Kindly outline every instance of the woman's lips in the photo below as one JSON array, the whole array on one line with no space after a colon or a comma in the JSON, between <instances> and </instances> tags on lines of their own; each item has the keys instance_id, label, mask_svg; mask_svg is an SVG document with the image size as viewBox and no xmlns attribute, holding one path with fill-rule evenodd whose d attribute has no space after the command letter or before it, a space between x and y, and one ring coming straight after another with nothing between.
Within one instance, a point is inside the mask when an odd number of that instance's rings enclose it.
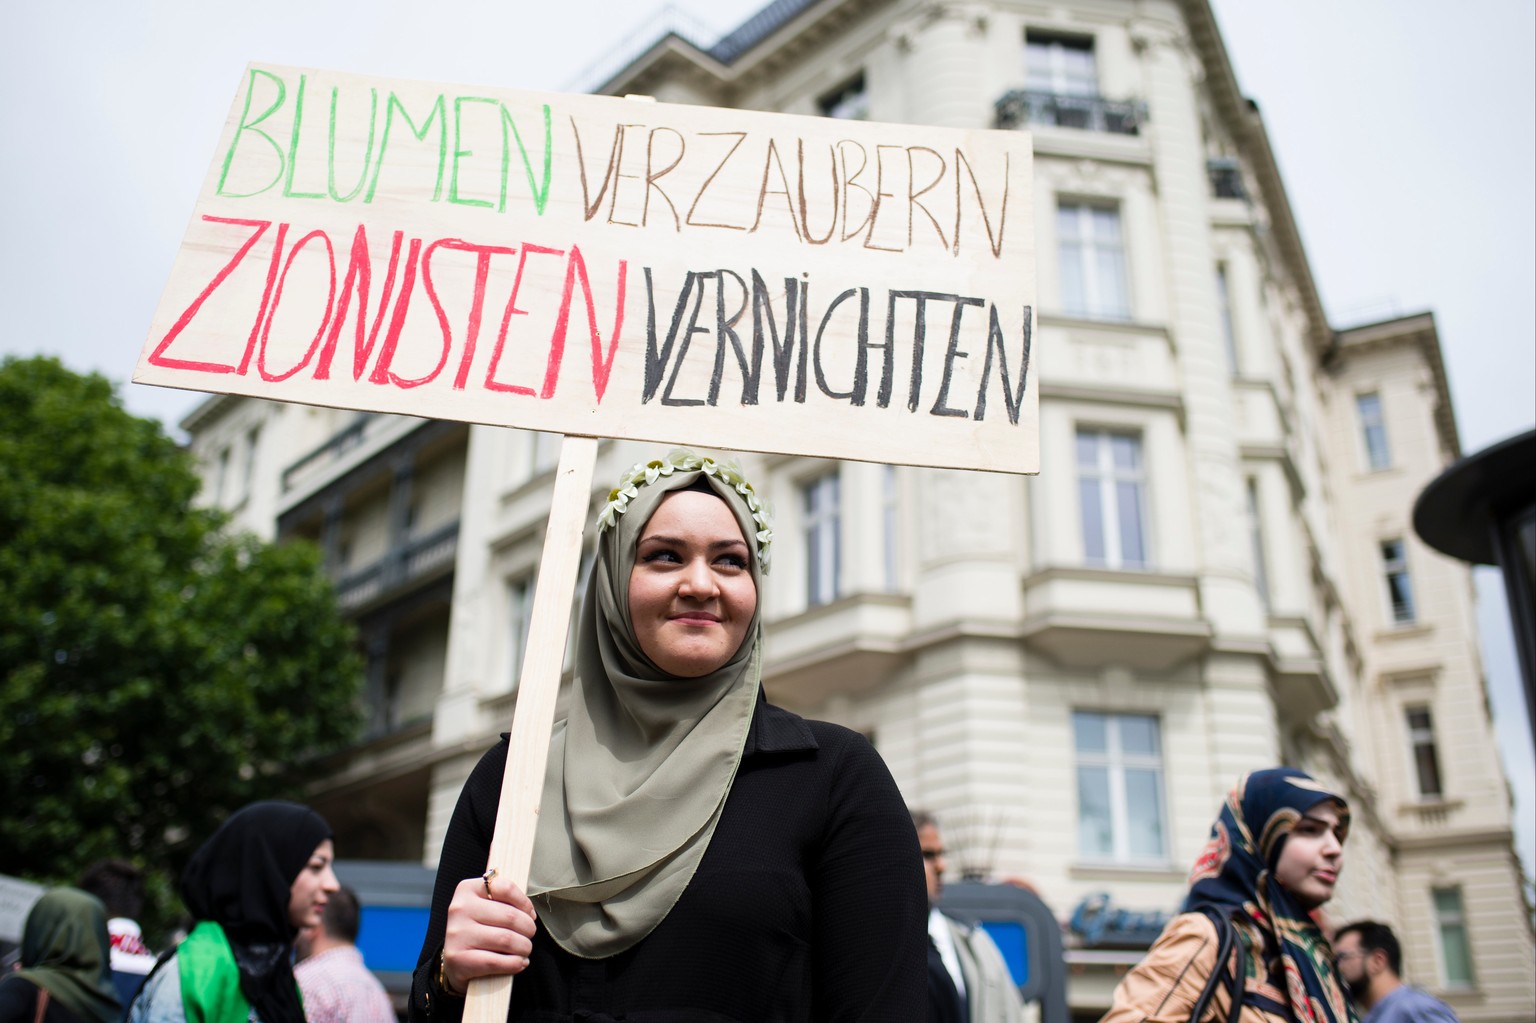
<instances>
[{"instance_id":1,"label":"woman's lips","mask_svg":"<svg viewBox=\"0 0 1536 1023\"><path fill-rule=\"evenodd\" d=\"M717 624L721 621L719 617L705 612L688 612L671 616L671 621L687 625L702 625Z\"/></svg>"}]
</instances>

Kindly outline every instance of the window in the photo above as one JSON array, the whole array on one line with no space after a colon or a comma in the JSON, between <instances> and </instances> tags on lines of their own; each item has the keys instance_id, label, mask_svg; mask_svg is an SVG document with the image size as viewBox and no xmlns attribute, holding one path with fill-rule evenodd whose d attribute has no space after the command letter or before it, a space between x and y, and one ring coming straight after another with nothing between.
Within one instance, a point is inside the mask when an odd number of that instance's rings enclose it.
<instances>
[{"instance_id":1,"label":"window","mask_svg":"<svg viewBox=\"0 0 1536 1023\"><path fill-rule=\"evenodd\" d=\"M1088 318L1125 321L1131 317L1119 210L1111 206L1080 203L1062 203L1058 208L1057 224L1060 253L1061 297L1064 311L1070 315Z\"/></svg>"},{"instance_id":2,"label":"window","mask_svg":"<svg viewBox=\"0 0 1536 1023\"><path fill-rule=\"evenodd\" d=\"M520 678L527 647L533 600L533 580L531 576L524 576L507 581L507 606L508 648L511 682L515 685Z\"/></svg>"},{"instance_id":3,"label":"window","mask_svg":"<svg viewBox=\"0 0 1536 1023\"><path fill-rule=\"evenodd\" d=\"M532 477L553 470L557 465L561 448L562 434L534 431L531 434L530 463Z\"/></svg>"},{"instance_id":4,"label":"window","mask_svg":"<svg viewBox=\"0 0 1536 1023\"><path fill-rule=\"evenodd\" d=\"M1405 707L1409 739L1420 795L1427 799L1441 798L1443 791L1432 713L1427 705Z\"/></svg>"},{"instance_id":5,"label":"window","mask_svg":"<svg viewBox=\"0 0 1536 1023\"><path fill-rule=\"evenodd\" d=\"M1227 264L1218 262L1216 270L1216 283L1223 337L1229 372L1234 378L1240 375L1240 364L1233 318Z\"/></svg>"},{"instance_id":6,"label":"window","mask_svg":"<svg viewBox=\"0 0 1536 1023\"><path fill-rule=\"evenodd\" d=\"M1084 555L1087 564L1116 568L1146 568L1149 562L1144 523L1144 499L1145 479L1140 437L1134 434L1101 430L1080 429L1077 434L1077 466Z\"/></svg>"},{"instance_id":7,"label":"window","mask_svg":"<svg viewBox=\"0 0 1536 1023\"><path fill-rule=\"evenodd\" d=\"M222 506L226 496L231 458L230 448L225 447L218 453L213 495L213 503L217 506Z\"/></svg>"},{"instance_id":8,"label":"window","mask_svg":"<svg viewBox=\"0 0 1536 1023\"><path fill-rule=\"evenodd\" d=\"M1163 787L1159 720L1155 716L1077 711L1073 713L1079 817L1079 853L1086 859L1125 862L1161 862L1166 860Z\"/></svg>"},{"instance_id":9,"label":"window","mask_svg":"<svg viewBox=\"0 0 1536 1023\"><path fill-rule=\"evenodd\" d=\"M839 525L840 489L839 476L835 472L820 477L803 487L804 528L807 557L807 606L814 606L834 601L839 595L840 532Z\"/></svg>"},{"instance_id":10,"label":"window","mask_svg":"<svg viewBox=\"0 0 1536 1023\"><path fill-rule=\"evenodd\" d=\"M242 494L248 497L252 490L255 477L258 449L261 428L259 424L250 428L247 432L242 477Z\"/></svg>"},{"instance_id":11,"label":"window","mask_svg":"<svg viewBox=\"0 0 1536 1023\"><path fill-rule=\"evenodd\" d=\"M1460 888L1433 888L1432 895L1440 955L1441 975L1446 988L1471 988L1474 984L1469 936Z\"/></svg>"},{"instance_id":12,"label":"window","mask_svg":"<svg viewBox=\"0 0 1536 1023\"><path fill-rule=\"evenodd\" d=\"M818 101L819 112L824 116L838 119L869 120L869 99L864 76L862 72L843 85L822 97Z\"/></svg>"},{"instance_id":13,"label":"window","mask_svg":"<svg viewBox=\"0 0 1536 1023\"><path fill-rule=\"evenodd\" d=\"M1373 471L1389 468L1391 461L1381 401L1379 393L1371 392L1358 395L1356 400L1368 468Z\"/></svg>"},{"instance_id":14,"label":"window","mask_svg":"<svg viewBox=\"0 0 1536 1023\"><path fill-rule=\"evenodd\" d=\"M1400 538L1381 541L1380 548L1391 618L1394 625L1406 625L1416 621L1416 609L1406 557L1404 541Z\"/></svg>"},{"instance_id":15,"label":"window","mask_svg":"<svg viewBox=\"0 0 1536 1023\"><path fill-rule=\"evenodd\" d=\"M1097 96L1099 90L1093 42L1087 38L1061 37L1029 33L1026 38L1026 86L1029 90L1069 96Z\"/></svg>"},{"instance_id":16,"label":"window","mask_svg":"<svg viewBox=\"0 0 1536 1023\"><path fill-rule=\"evenodd\" d=\"M896 469L891 465L883 465L882 470L882 502L884 587L887 592L895 592L899 589L898 566L899 531L897 480Z\"/></svg>"},{"instance_id":17,"label":"window","mask_svg":"<svg viewBox=\"0 0 1536 1023\"><path fill-rule=\"evenodd\" d=\"M1250 542L1254 559L1255 583L1263 606L1267 612L1271 606L1271 597L1266 558L1261 508L1257 478L1249 477L1246 481L1246 489L1250 534Z\"/></svg>"}]
</instances>

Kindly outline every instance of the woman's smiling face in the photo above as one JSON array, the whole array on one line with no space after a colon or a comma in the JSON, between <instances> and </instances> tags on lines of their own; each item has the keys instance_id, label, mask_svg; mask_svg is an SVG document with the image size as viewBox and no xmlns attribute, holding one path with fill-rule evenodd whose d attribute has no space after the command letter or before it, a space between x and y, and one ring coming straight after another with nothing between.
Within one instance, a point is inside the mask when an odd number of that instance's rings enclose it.
<instances>
[{"instance_id":1,"label":"woman's smiling face","mask_svg":"<svg viewBox=\"0 0 1536 1023\"><path fill-rule=\"evenodd\" d=\"M727 663L739 649L752 622L757 604L757 590L749 567L752 552L734 515L723 499L711 493L685 489L668 495L658 506L640 536L629 582L628 601L632 626L642 651L656 666L671 675L688 678L705 676Z\"/></svg>"}]
</instances>

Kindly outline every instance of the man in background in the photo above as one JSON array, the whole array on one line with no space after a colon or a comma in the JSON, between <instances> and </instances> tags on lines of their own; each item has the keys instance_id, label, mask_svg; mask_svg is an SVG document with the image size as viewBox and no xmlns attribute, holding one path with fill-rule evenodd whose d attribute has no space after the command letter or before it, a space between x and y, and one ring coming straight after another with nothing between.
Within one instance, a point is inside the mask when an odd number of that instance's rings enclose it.
<instances>
[{"instance_id":1,"label":"man in background","mask_svg":"<svg viewBox=\"0 0 1536 1023\"><path fill-rule=\"evenodd\" d=\"M309 1023L395 1023L396 1015L384 987L368 970L356 945L360 922L360 908L355 892L343 886L330 897L323 911L321 923L301 931L295 947L301 959L294 970Z\"/></svg>"},{"instance_id":2,"label":"man in background","mask_svg":"<svg viewBox=\"0 0 1536 1023\"><path fill-rule=\"evenodd\" d=\"M923 857L929 905L929 1023L1020 1023L1024 1019L1022 1001L1001 953L982 927L968 925L942 914L938 908L946 866L943 839L935 817L923 811L913 811L912 816Z\"/></svg>"},{"instance_id":3,"label":"man in background","mask_svg":"<svg viewBox=\"0 0 1536 1023\"><path fill-rule=\"evenodd\" d=\"M1371 920L1364 920L1348 924L1336 932L1333 944L1338 972L1350 996L1365 1012L1362 1023L1460 1023L1451 1007L1421 990L1401 981L1401 949L1397 938L1388 926Z\"/></svg>"}]
</instances>

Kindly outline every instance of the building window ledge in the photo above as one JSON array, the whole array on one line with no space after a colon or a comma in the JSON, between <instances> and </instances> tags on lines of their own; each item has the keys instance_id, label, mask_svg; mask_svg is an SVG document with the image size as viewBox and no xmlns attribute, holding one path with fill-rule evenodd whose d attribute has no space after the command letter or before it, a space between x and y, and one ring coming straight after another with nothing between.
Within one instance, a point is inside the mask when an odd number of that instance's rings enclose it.
<instances>
[{"instance_id":1,"label":"building window ledge","mask_svg":"<svg viewBox=\"0 0 1536 1023\"><path fill-rule=\"evenodd\" d=\"M1428 637L1434 633L1434 627L1430 624L1419 622L1413 622L1376 631L1375 637L1378 641L1389 640L1402 640Z\"/></svg>"},{"instance_id":2,"label":"building window ledge","mask_svg":"<svg viewBox=\"0 0 1536 1023\"><path fill-rule=\"evenodd\" d=\"M1159 881L1182 882L1187 880L1188 873L1167 861L1140 863L1126 863L1088 860L1070 864L1068 872L1073 879L1092 881Z\"/></svg>"}]
</instances>

